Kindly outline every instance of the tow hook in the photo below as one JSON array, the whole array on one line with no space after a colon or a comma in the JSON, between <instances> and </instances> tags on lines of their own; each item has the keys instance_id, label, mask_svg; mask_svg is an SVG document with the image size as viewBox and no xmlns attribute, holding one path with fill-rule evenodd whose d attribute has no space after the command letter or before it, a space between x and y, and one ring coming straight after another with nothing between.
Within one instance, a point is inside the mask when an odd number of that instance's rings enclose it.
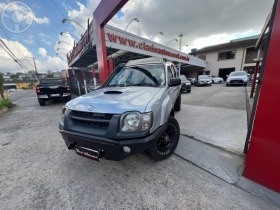
<instances>
[{"instance_id":1,"label":"tow hook","mask_svg":"<svg viewBox=\"0 0 280 210\"><path fill-rule=\"evenodd\" d=\"M71 141L69 145L68 146L69 151L70 150L74 149L75 144L72 142Z\"/></svg>"}]
</instances>

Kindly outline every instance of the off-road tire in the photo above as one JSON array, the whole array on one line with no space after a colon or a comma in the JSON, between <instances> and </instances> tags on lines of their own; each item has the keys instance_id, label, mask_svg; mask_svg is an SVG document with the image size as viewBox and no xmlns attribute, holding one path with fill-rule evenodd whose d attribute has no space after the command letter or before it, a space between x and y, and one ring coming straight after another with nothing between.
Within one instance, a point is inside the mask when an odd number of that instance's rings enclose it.
<instances>
[{"instance_id":1,"label":"off-road tire","mask_svg":"<svg viewBox=\"0 0 280 210\"><path fill-rule=\"evenodd\" d=\"M43 99L38 99L38 101L40 105L41 106L45 106L45 100Z\"/></svg>"},{"instance_id":2,"label":"off-road tire","mask_svg":"<svg viewBox=\"0 0 280 210\"><path fill-rule=\"evenodd\" d=\"M174 110L176 111L180 111L181 107L181 93L179 93L179 94L174 105Z\"/></svg>"},{"instance_id":3,"label":"off-road tire","mask_svg":"<svg viewBox=\"0 0 280 210\"><path fill-rule=\"evenodd\" d=\"M157 161L160 161L165 159L171 156L174 152L176 148L179 141L180 133L180 128L178 123L176 119L171 116L170 116L168 121L166 129L161 136L157 139L155 144L146 150L145 151L146 154L152 158ZM170 144L170 147L166 148L166 151L160 151L161 146L162 142L167 135L170 135L170 142L167 143Z\"/></svg>"}]
</instances>

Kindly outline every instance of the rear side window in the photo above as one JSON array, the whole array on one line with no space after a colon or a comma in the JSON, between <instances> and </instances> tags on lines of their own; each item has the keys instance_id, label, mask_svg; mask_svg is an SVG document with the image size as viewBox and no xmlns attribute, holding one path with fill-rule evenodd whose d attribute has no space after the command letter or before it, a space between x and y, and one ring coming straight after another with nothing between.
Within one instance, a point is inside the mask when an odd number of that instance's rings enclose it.
<instances>
[{"instance_id":1,"label":"rear side window","mask_svg":"<svg viewBox=\"0 0 280 210\"><path fill-rule=\"evenodd\" d=\"M170 66L167 67L168 73L168 79L171 80L169 79L173 78L173 73Z\"/></svg>"},{"instance_id":2,"label":"rear side window","mask_svg":"<svg viewBox=\"0 0 280 210\"><path fill-rule=\"evenodd\" d=\"M175 77L179 77L179 72L175 67L173 64L172 67Z\"/></svg>"}]
</instances>

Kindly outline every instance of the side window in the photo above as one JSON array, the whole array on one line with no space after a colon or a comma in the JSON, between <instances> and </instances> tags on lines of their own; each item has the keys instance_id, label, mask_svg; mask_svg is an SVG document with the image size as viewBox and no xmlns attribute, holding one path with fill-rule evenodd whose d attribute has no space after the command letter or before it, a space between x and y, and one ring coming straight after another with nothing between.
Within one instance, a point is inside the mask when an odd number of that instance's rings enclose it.
<instances>
[{"instance_id":1,"label":"side window","mask_svg":"<svg viewBox=\"0 0 280 210\"><path fill-rule=\"evenodd\" d=\"M167 67L168 73L168 79L169 81L172 77L173 79L173 74L170 66Z\"/></svg>"},{"instance_id":2,"label":"side window","mask_svg":"<svg viewBox=\"0 0 280 210\"><path fill-rule=\"evenodd\" d=\"M172 68L174 72L175 77L179 77L179 72L173 64L172 67Z\"/></svg>"}]
</instances>

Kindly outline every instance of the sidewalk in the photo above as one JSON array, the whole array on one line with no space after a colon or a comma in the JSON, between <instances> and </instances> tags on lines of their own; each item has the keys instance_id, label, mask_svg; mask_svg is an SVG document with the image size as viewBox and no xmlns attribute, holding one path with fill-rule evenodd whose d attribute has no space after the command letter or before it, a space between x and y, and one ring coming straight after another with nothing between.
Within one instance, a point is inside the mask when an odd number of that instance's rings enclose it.
<instances>
[{"instance_id":1,"label":"sidewalk","mask_svg":"<svg viewBox=\"0 0 280 210\"><path fill-rule=\"evenodd\" d=\"M280 208L280 194L279 194L256 183L242 176L244 165L245 158L241 156L226 151L206 144L185 136L181 135L175 154L184 159L190 162L196 166L204 170L231 185L267 201L279 206Z\"/></svg>"}]
</instances>

